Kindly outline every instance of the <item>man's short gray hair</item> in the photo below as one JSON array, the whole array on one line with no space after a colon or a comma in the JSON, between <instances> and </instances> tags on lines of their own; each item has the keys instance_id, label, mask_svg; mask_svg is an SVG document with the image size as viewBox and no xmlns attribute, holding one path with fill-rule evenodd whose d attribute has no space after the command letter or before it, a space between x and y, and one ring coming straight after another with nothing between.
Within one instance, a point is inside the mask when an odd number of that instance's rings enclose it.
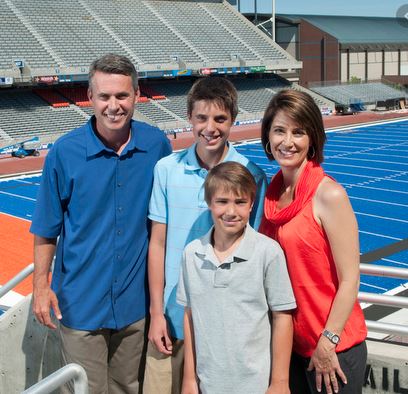
<instances>
[{"instance_id":1,"label":"man's short gray hair","mask_svg":"<svg viewBox=\"0 0 408 394\"><path fill-rule=\"evenodd\" d=\"M119 74L129 76L131 76L132 80L132 84L135 90L139 89L138 88L138 79L137 72L132 62L126 57L121 55L113 54L107 54L95 60L91 63L88 75L88 80L89 86L91 89L92 79L96 71L98 71L109 74Z\"/></svg>"}]
</instances>

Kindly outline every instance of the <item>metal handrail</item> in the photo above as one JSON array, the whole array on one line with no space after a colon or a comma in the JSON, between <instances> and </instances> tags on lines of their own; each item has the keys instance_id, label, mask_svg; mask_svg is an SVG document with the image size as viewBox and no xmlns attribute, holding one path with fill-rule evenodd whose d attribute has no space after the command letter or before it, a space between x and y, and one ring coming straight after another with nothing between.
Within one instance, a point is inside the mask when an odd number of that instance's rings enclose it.
<instances>
[{"instance_id":1,"label":"metal handrail","mask_svg":"<svg viewBox=\"0 0 408 394\"><path fill-rule=\"evenodd\" d=\"M370 303L378 305L389 306L404 308L408 308L408 298L399 296L378 294L363 292L359 292L358 297L359 301L364 302Z\"/></svg>"},{"instance_id":2,"label":"metal handrail","mask_svg":"<svg viewBox=\"0 0 408 394\"><path fill-rule=\"evenodd\" d=\"M74 390L75 394L88 394L88 381L86 373L83 367L77 364L71 363L61 368L37 383L21 393L24 394L47 394L57 389L69 381L74 379Z\"/></svg>"},{"instance_id":3,"label":"metal handrail","mask_svg":"<svg viewBox=\"0 0 408 394\"><path fill-rule=\"evenodd\" d=\"M372 293L360 292L358 294L358 298L360 302L365 302L379 305L406 308L408 308L408 298L404 297L376 294ZM408 269L361 263L360 266L360 273L369 275L390 277L408 279ZM408 335L408 327L402 325L366 320L366 322L368 329L377 332L392 334ZM31 263L8 282L0 288L0 298L13 288L33 272L35 264Z\"/></svg>"},{"instance_id":4,"label":"metal handrail","mask_svg":"<svg viewBox=\"0 0 408 394\"><path fill-rule=\"evenodd\" d=\"M21 282L27 277L34 271L34 263L31 263L5 284L0 288L0 298L1 298Z\"/></svg>"},{"instance_id":5,"label":"metal handrail","mask_svg":"<svg viewBox=\"0 0 408 394\"><path fill-rule=\"evenodd\" d=\"M358 298L360 302L366 302L379 305L395 307L408 308L408 298L406 297L386 295L362 292L358 292ZM405 279L408 279L408 269L404 268L400 268L361 263L360 266L360 273L377 276L381 276ZM366 324L368 329L375 332L408 336L408 327L405 325L366 320Z\"/></svg>"},{"instance_id":6,"label":"metal handrail","mask_svg":"<svg viewBox=\"0 0 408 394\"><path fill-rule=\"evenodd\" d=\"M404 279L408 279L408 269L404 268L391 267L371 264L361 263L360 266L360 273L378 276L394 277Z\"/></svg>"}]
</instances>

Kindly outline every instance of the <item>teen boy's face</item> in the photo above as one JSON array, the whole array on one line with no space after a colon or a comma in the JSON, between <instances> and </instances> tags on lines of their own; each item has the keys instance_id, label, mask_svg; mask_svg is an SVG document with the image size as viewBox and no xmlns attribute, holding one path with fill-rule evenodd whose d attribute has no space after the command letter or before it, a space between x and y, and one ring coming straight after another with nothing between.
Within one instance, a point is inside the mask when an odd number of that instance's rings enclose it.
<instances>
[{"instance_id":1,"label":"teen boy's face","mask_svg":"<svg viewBox=\"0 0 408 394\"><path fill-rule=\"evenodd\" d=\"M204 155L204 157L211 153L218 154L224 151L230 132L231 127L233 122L231 114L226 110L220 107L216 104L209 101L201 100L195 102L189 120L192 126L194 138L197 145L196 147L198 156Z\"/></svg>"},{"instance_id":2,"label":"teen boy's face","mask_svg":"<svg viewBox=\"0 0 408 394\"><path fill-rule=\"evenodd\" d=\"M215 192L210 202L209 206L212 216L216 233L232 237L241 235L249 219L253 203L249 195L238 195L234 192L220 189Z\"/></svg>"}]
</instances>

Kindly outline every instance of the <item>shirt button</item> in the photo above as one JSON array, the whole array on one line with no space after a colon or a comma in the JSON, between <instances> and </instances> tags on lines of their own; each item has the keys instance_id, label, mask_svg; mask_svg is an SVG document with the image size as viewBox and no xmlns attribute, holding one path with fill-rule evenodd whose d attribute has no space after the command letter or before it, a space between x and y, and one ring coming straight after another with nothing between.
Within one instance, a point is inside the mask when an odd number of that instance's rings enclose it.
<instances>
[{"instance_id":1,"label":"shirt button","mask_svg":"<svg viewBox=\"0 0 408 394\"><path fill-rule=\"evenodd\" d=\"M122 212L123 209L122 206L120 206L117 208L119 212Z\"/></svg>"},{"instance_id":2,"label":"shirt button","mask_svg":"<svg viewBox=\"0 0 408 394\"><path fill-rule=\"evenodd\" d=\"M121 257L121 256L119 253L116 257L118 261Z\"/></svg>"},{"instance_id":3,"label":"shirt button","mask_svg":"<svg viewBox=\"0 0 408 394\"><path fill-rule=\"evenodd\" d=\"M121 235L122 231L121 230L117 230L117 235Z\"/></svg>"},{"instance_id":4,"label":"shirt button","mask_svg":"<svg viewBox=\"0 0 408 394\"><path fill-rule=\"evenodd\" d=\"M118 182L117 185L117 187L121 187L122 185L122 183Z\"/></svg>"}]
</instances>

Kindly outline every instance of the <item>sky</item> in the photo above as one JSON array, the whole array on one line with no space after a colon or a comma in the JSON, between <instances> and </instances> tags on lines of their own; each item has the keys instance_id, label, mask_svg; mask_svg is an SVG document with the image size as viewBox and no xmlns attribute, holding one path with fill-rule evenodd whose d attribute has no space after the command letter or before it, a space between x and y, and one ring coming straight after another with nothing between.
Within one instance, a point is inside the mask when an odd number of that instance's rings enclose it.
<instances>
[{"instance_id":1,"label":"sky","mask_svg":"<svg viewBox=\"0 0 408 394\"><path fill-rule=\"evenodd\" d=\"M276 13L285 14L307 14L330 15L365 16L374 16L395 17L399 8L405 5L408 9L408 0L342 0L338 1L328 0L275 0L275 5ZM271 13L272 7L272 0L240 0L241 12L253 12L255 1L257 2L258 13Z\"/></svg>"}]
</instances>

